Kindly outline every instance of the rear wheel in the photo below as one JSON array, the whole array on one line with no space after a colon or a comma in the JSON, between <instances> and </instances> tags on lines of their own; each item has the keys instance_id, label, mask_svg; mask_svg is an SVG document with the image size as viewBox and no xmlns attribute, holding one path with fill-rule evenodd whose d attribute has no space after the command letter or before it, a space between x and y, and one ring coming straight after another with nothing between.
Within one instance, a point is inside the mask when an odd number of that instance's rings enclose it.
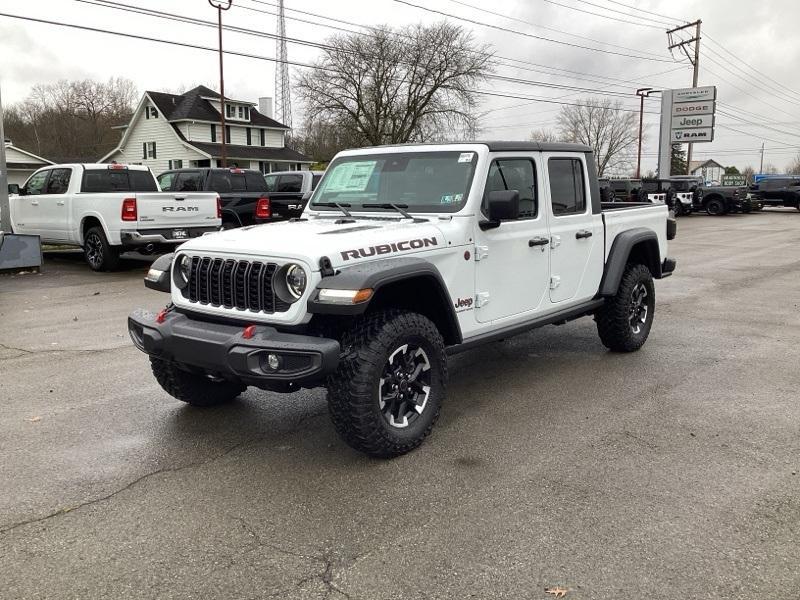
<instances>
[{"instance_id":1,"label":"rear wheel","mask_svg":"<svg viewBox=\"0 0 800 600\"><path fill-rule=\"evenodd\" d=\"M707 201L706 206L706 211L708 215L715 216L719 216L725 213L725 207L722 201L715 198Z\"/></svg>"},{"instance_id":2,"label":"rear wheel","mask_svg":"<svg viewBox=\"0 0 800 600\"><path fill-rule=\"evenodd\" d=\"M640 264L629 264L626 268L615 296L606 299L604 306L596 312L595 318L599 335L603 344L612 351L621 352L630 352L640 349L647 339L653 322L655 306L655 291L652 276L648 268Z\"/></svg>"},{"instance_id":3,"label":"rear wheel","mask_svg":"<svg viewBox=\"0 0 800 600\"><path fill-rule=\"evenodd\" d=\"M419 314L399 311L380 311L361 318L342 338L343 355L336 373L328 379L329 409L334 426L348 445L371 456L389 458L404 454L419 446L429 434L438 417L445 394L447 373L443 338L435 325L427 318Z\"/></svg>"},{"instance_id":4,"label":"rear wheel","mask_svg":"<svg viewBox=\"0 0 800 600\"><path fill-rule=\"evenodd\" d=\"M176 363L165 361L151 357L150 361L153 374L160 385L166 392L177 399L197 407L205 407L217 405L232 400L241 394L247 387L224 380L186 371L180 368Z\"/></svg>"},{"instance_id":5,"label":"rear wheel","mask_svg":"<svg viewBox=\"0 0 800 600\"><path fill-rule=\"evenodd\" d=\"M120 254L119 250L109 244L102 227L94 226L87 230L84 240L84 252L85 260L94 271L110 271L119 268L120 260Z\"/></svg>"}]
</instances>

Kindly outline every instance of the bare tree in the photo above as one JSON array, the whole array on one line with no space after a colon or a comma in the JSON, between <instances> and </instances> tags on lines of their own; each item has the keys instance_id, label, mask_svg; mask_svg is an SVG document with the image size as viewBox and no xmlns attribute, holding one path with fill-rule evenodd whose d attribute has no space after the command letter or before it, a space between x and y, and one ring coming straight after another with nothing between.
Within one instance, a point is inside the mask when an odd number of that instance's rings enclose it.
<instances>
[{"instance_id":1,"label":"bare tree","mask_svg":"<svg viewBox=\"0 0 800 600\"><path fill-rule=\"evenodd\" d=\"M126 123L130 118L137 93L132 81L122 78L112 78L104 83L91 80L75 81L70 82L65 80L50 84L36 84L25 100L9 108L6 127L7 135L20 147L32 149L37 154L58 162L69 161L94 161L115 147L120 135L111 128Z\"/></svg>"},{"instance_id":2,"label":"bare tree","mask_svg":"<svg viewBox=\"0 0 800 600\"><path fill-rule=\"evenodd\" d=\"M742 171L742 176L743 174L746 178L747 183L752 183L755 172L754 168L752 166L748 165Z\"/></svg>"},{"instance_id":3,"label":"bare tree","mask_svg":"<svg viewBox=\"0 0 800 600\"><path fill-rule=\"evenodd\" d=\"M800 153L794 157L792 161L787 168L786 173L793 175L800 175Z\"/></svg>"},{"instance_id":4,"label":"bare tree","mask_svg":"<svg viewBox=\"0 0 800 600\"><path fill-rule=\"evenodd\" d=\"M295 88L305 106L309 123L333 123L348 130L363 144L375 145L429 140L452 136L455 131L463 131L467 137L475 131L476 118L474 112L477 102L473 87L489 74L491 55L486 47L476 43L471 33L458 26L443 22L431 25L414 25L395 30L387 26L375 27L371 36L355 35L334 36L326 42L323 58L315 63L315 67L299 76Z\"/></svg>"},{"instance_id":5,"label":"bare tree","mask_svg":"<svg viewBox=\"0 0 800 600\"><path fill-rule=\"evenodd\" d=\"M767 163L769 164L764 165L762 173L765 174L778 174L778 170L776 166L771 163Z\"/></svg>"},{"instance_id":6,"label":"bare tree","mask_svg":"<svg viewBox=\"0 0 800 600\"><path fill-rule=\"evenodd\" d=\"M558 117L559 128L562 140L586 144L594 150L598 175L602 177L607 170L621 171L631 167L638 134L638 123L636 113L623 111L620 100L613 103L608 99L588 98L580 101L580 105L563 106Z\"/></svg>"},{"instance_id":7,"label":"bare tree","mask_svg":"<svg viewBox=\"0 0 800 600\"><path fill-rule=\"evenodd\" d=\"M544 142L552 142L559 141L560 137L557 133L552 130L544 128L540 128L538 129L532 130L529 136L529 141Z\"/></svg>"}]
</instances>

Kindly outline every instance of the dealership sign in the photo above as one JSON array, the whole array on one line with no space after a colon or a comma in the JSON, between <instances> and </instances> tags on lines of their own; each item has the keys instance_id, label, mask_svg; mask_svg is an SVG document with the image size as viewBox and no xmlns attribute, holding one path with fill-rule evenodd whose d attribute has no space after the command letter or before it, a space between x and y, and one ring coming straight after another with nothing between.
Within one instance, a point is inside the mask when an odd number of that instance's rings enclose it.
<instances>
[{"instance_id":1,"label":"dealership sign","mask_svg":"<svg viewBox=\"0 0 800 600\"><path fill-rule=\"evenodd\" d=\"M704 102L673 103L672 108L672 116L714 115L715 111L715 101L706 101Z\"/></svg>"},{"instance_id":2,"label":"dealership sign","mask_svg":"<svg viewBox=\"0 0 800 600\"><path fill-rule=\"evenodd\" d=\"M672 90L672 97L673 103L707 101L714 101L716 98L716 86L705 86L707 87L688 88Z\"/></svg>"},{"instance_id":3,"label":"dealership sign","mask_svg":"<svg viewBox=\"0 0 800 600\"><path fill-rule=\"evenodd\" d=\"M714 132L713 127L706 127L704 128L682 129L672 130L671 139L672 143L685 143L708 142L713 141L713 136Z\"/></svg>"},{"instance_id":4,"label":"dealership sign","mask_svg":"<svg viewBox=\"0 0 800 600\"><path fill-rule=\"evenodd\" d=\"M673 130L702 127L713 127L714 123L714 115L688 115L686 116L673 116L671 124Z\"/></svg>"}]
</instances>

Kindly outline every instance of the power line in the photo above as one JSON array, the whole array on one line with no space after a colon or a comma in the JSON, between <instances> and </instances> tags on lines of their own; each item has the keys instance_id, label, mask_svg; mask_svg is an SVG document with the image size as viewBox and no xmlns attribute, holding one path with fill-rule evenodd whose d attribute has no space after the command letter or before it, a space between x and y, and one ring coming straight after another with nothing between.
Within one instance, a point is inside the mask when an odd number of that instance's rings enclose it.
<instances>
[{"instance_id":1,"label":"power line","mask_svg":"<svg viewBox=\"0 0 800 600\"><path fill-rule=\"evenodd\" d=\"M670 20L666 22L660 19L654 19L651 17L641 17L637 15L631 15L629 11L622 11L594 3L588 0L576 0L577 2L605 10L611 12L621 14L627 17L631 17L652 22L653 23L657 23L662 26L672 26L674 23Z\"/></svg>"},{"instance_id":2,"label":"power line","mask_svg":"<svg viewBox=\"0 0 800 600\"><path fill-rule=\"evenodd\" d=\"M685 23L689 21L686 19L680 19L672 17L655 12L647 10L631 5L620 2L616 0L606 0L607 2L624 7L630 9L645 13L662 18L673 24Z\"/></svg>"},{"instance_id":3,"label":"power line","mask_svg":"<svg viewBox=\"0 0 800 600\"><path fill-rule=\"evenodd\" d=\"M485 23L410 2L407 0L391 0L397 3L409 6L476 25L518 35L529 38L558 44L579 49L610 54L643 60L647 60L659 62L674 63L675 61L671 59L666 59L630 54L590 47L545 37L500 26L495 24Z\"/></svg>"},{"instance_id":4,"label":"power line","mask_svg":"<svg viewBox=\"0 0 800 600\"><path fill-rule=\"evenodd\" d=\"M593 12L557 2L554 0L542 0L545 2L571 10L615 21L639 26L652 28L662 30L664 26L661 26L633 21L622 19L621 18L599 13Z\"/></svg>"}]
</instances>

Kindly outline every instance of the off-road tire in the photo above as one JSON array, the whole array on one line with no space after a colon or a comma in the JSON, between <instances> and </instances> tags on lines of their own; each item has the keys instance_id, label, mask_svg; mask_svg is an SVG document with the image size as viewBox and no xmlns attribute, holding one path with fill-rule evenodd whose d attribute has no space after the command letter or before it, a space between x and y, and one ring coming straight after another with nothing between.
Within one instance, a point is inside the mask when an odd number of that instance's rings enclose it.
<instances>
[{"instance_id":1,"label":"off-road tire","mask_svg":"<svg viewBox=\"0 0 800 600\"><path fill-rule=\"evenodd\" d=\"M612 351L619 352L632 352L640 349L647 339L653 322L655 305L655 290L652 276L648 268L641 264L629 264L626 268L615 296L606 299L604 306L596 312L595 319L599 336L603 344ZM631 323L631 313L634 302L632 297L635 289L641 285L646 291L647 314L645 322L640 324L640 332L635 332Z\"/></svg>"},{"instance_id":2,"label":"off-road tire","mask_svg":"<svg viewBox=\"0 0 800 600\"><path fill-rule=\"evenodd\" d=\"M175 398L196 407L208 407L231 401L242 393L247 387L232 382L224 381L214 381L205 376L182 370L176 363L150 357L152 372L158 382L165 391Z\"/></svg>"},{"instance_id":3,"label":"off-road tire","mask_svg":"<svg viewBox=\"0 0 800 600\"><path fill-rule=\"evenodd\" d=\"M419 446L431 431L437 419L446 394L447 368L444 341L437 327L426 317L416 313L396 310L374 312L359 318L341 337L341 357L337 370L327 381L329 411L335 428L344 441L353 448L373 457L390 458L405 454ZM390 358L406 343L410 347L418 346L423 349L429 363L430 390L421 413L403 429L390 425L380 405L380 383L385 374L383 370L390 365Z\"/></svg>"},{"instance_id":4,"label":"off-road tire","mask_svg":"<svg viewBox=\"0 0 800 600\"><path fill-rule=\"evenodd\" d=\"M713 216L722 216L725 212L725 207L723 201L718 199L714 198L706 202L705 209L708 215Z\"/></svg>"},{"instance_id":5,"label":"off-road tire","mask_svg":"<svg viewBox=\"0 0 800 600\"><path fill-rule=\"evenodd\" d=\"M93 226L86 231L83 248L85 260L92 270L97 271L112 271L118 269L120 265L120 252L118 248L114 247L109 244L102 227L98 226Z\"/></svg>"}]
</instances>

